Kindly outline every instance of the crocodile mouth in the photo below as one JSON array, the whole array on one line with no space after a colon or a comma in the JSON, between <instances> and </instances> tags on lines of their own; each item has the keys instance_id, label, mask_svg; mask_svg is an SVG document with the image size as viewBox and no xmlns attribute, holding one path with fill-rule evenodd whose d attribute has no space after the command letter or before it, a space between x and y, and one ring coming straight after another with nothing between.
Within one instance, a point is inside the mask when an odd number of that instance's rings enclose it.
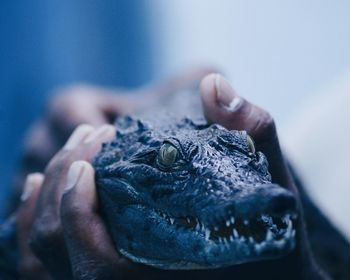
<instances>
[{"instance_id":1,"label":"crocodile mouth","mask_svg":"<svg viewBox=\"0 0 350 280\"><path fill-rule=\"evenodd\" d=\"M295 238L296 232L295 228L297 216L295 213L286 213L282 215L273 215L263 214L250 218L246 218L230 216L228 218L220 220L214 223L206 223L201 221L197 218L191 217L173 217L159 210L156 210L157 214L166 222L171 226L178 227L190 231L195 234L203 237L206 241L219 246L229 247L234 244L240 243L254 249L257 254L262 253L267 250L282 251L293 243Z\"/></svg>"}]
</instances>

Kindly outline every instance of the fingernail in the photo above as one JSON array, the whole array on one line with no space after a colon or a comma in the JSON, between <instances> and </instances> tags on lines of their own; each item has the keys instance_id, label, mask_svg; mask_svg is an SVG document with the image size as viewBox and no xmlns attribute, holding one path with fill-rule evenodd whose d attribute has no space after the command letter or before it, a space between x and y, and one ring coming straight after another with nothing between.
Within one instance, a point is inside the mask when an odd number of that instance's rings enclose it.
<instances>
[{"instance_id":1,"label":"fingernail","mask_svg":"<svg viewBox=\"0 0 350 280\"><path fill-rule=\"evenodd\" d=\"M65 193L75 187L83 173L87 163L84 161L76 161L72 163L68 171L67 178L66 187L64 190Z\"/></svg>"},{"instance_id":2,"label":"fingernail","mask_svg":"<svg viewBox=\"0 0 350 280\"><path fill-rule=\"evenodd\" d=\"M104 125L89 135L84 141L84 143L88 143L93 142L101 137L105 136L109 136L110 135L111 137L114 136L115 132L115 130L114 126L110 125Z\"/></svg>"},{"instance_id":3,"label":"fingernail","mask_svg":"<svg viewBox=\"0 0 350 280\"><path fill-rule=\"evenodd\" d=\"M85 124L78 126L72 134L64 146L63 149L67 150L71 150L77 147L87 136L91 134L94 129L92 126Z\"/></svg>"},{"instance_id":4,"label":"fingernail","mask_svg":"<svg viewBox=\"0 0 350 280\"><path fill-rule=\"evenodd\" d=\"M215 80L215 84L217 95L217 99L221 106L228 111L234 112L238 108L242 101L242 99L236 94L234 90L230 84L222 75L218 74L217 73Z\"/></svg>"},{"instance_id":5,"label":"fingernail","mask_svg":"<svg viewBox=\"0 0 350 280\"><path fill-rule=\"evenodd\" d=\"M42 184L44 176L42 174L38 173L32 173L34 174L30 174L27 176L23 191L23 192L20 198L23 202L27 200L31 195L33 191L36 186L40 186Z\"/></svg>"}]
</instances>

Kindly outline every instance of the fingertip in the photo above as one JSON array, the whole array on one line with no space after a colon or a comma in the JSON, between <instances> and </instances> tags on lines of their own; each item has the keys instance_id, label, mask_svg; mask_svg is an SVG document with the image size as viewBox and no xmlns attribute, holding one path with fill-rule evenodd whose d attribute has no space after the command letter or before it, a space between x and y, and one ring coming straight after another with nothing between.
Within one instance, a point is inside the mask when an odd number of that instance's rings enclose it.
<instances>
[{"instance_id":1,"label":"fingertip","mask_svg":"<svg viewBox=\"0 0 350 280\"><path fill-rule=\"evenodd\" d=\"M115 126L108 124L104 124L99 128L88 136L85 140L84 143L90 143L96 141L97 141L100 139L109 139L114 137L116 132L116 130Z\"/></svg>"},{"instance_id":2,"label":"fingertip","mask_svg":"<svg viewBox=\"0 0 350 280\"><path fill-rule=\"evenodd\" d=\"M215 78L215 85L217 97L217 100L221 107L226 110L230 112L234 112L235 111L239 108L243 101L244 100L240 97L238 95L235 91L231 85L228 80L218 73Z\"/></svg>"},{"instance_id":3,"label":"fingertip","mask_svg":"<svg viewBox=\"0 0 350 280\"><path fill-rule=\"evenodd\" d=\"M66 186L64 190L64 193L67 192L76 186L80 178L83 174L84 170L86 167L88 163L86 161L80 160L78 161L76 161L71 164L68 170L67 177Z\"/></svg>"},{"instance_id":4,"label":"fingertip","mask_svg":"<svg viewBox=\"0 0 350 280\"><path fill-rule=\"evenodd\" d=\"M24 187L23 192L20 199L24 202L25 201L30 197L34 190L41 187L44 180L44 175L41 173L32 173L27 176L26 179Z\"/></svg>"},{"instance_id":5,"label":"fingertip","mask_svg":"<svg viewBox=\"0 0 350 280\"><path fill-rule=\"evenodd\" d=\"M240 97L238 95L233 88L226 78L224 78L221 74L213 73L208 75L201 81L200 88L201 93L203 100L205 106L216 106L220 108L217 108L221 110L223 109L230 112L237 110L242 103L243 99Z\"/></svg>"},{"instance_id":6,"label":"fingertip","mask_svg":"<svg viewBox=\"0 0 350 280\"><path fill-rule=\"evenodd\" d=\"M200 91L203 98L208 98L212 99L216 97L216 78L218 74L216 73L212 73L207 75L201 80L200 85Z\"/></svg>"},{"instance_id":7,"label":"fingertip","mask_svg":"<svg viewBox=\"0 0 350 280\"><path fill-rule=\"evenodd\" d=\"M95 206L96 202L95 183L94 179L95 175L95 172L91 164L86 161L80 160L72 163L69 169L67 176L67 180L66 187L64 190L62 203L61 208L63 208L64 212L76 211L80 211L82 209L91 208Z\"/></svg>"},{"instance_id":8,"label":"fingertip","mask_svg":"<svg viewBox=\"0 0 350 280\"><path fill-rule=\"evenodd\" d=\"M74 130L72 134L67 141L63 148L65 150L71 150L75 148L95 130L94 127L88 124L81 124Z\"/></svg>"}]
</instances>

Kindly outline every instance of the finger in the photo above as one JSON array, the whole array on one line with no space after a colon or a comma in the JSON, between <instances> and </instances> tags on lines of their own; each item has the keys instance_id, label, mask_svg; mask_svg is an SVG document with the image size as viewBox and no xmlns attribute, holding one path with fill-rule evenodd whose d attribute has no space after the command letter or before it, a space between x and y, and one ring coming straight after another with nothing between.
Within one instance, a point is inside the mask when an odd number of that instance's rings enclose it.
<instances>
[{"instance_id":1,"label":"finger","mask_svg":"<svg viewBox=\"0 0 350 280\"><path fill-rule=\"evenodd\" d=\"M271 173L273 181L287 187L291 182L290 175L284 161L280 147L274 122L269 113L239 96L234 90L226 79L219 74L210 74L203 79L200 86L200 90L205 118L210 122L220 124L229 129L240 130L246 130L249 135L254 139L258 150L262 151L269 160L269 169Z\"/></svg>"},{"instance_id":2,"label":"finger","mask_svg":"<svg viewBox=\"0 0 350 280\"><path fill-rule=\"evenodd\" d=\"M81 159L89 161L91 161L96 154L101 148L103 143L110 141L115 137L116 133L116 127L112 125L105 124L95 131L88 136L84 141L84 145L81 149L84 154L84 155Z\"/></svg>"},{"instance_id":3,"label":"finger","mask_svg":"<svg viewBox=\"0 0 350 280\"><path fill-rule=\"evenodd\" d=\"M73 133L64 146L61 152L58 153L52 160L47 168L46 173L49 175L45 181L43 190L40 196L39 207L39 212L45 213L45 217L54 218L49 215L51 213L57 218L60 201L65 185L67 172L70 164L76 160L82 159L90 161L101 147L102 143L107 141L114 137L115 133L115 127L110 125L105 125L95 130L92 126L86 125L80 125Z\"/></svg>"},{"instance_id":4,"label":"finger","mask_svg":"<svg viewBox=\"0 0 350 280\"><path fill-rule=\"evenodd\" d=\"M78 127L72 134L66 143L63 147L63 150L72 150L79 146L84 140L86 138L94 131L94 129L91 125L85 124L79 126Z\"/></svg>"},{"instance_id":5,"label":"finger","mask_svg":"<svg viewBox=\"0 0 350 280\"><path fill-rule=\"evenodd\" d=\"M43 174L39 173L34 173L27 176L22 196L21 197L21 203L18 210L16 219L18 251L19 251L19 273L22 279L48 279L48 276L42 264L35 256L30 249L28 243L29 234L33 222L34 214L35 209L37 202L44 178Z\"/></svg>"},{"instance_id":6,"label":"finger","mask_svg":"<svg viewBox=\"0 0 350 280\"><path fill-rule=\"evenodd\" d=\"M71 273L70 268L70 264L67 256L67 252L64 243L60 220L59 219L59 208L61 196L65 180L65 176L69 165L66 167L65 162L74 149L80 146L86 137L94 131L93 127L88 125L80 125L73 133L63 148L50 162L45 172L45 177L35 213L34 223L30 235L30 247L34 253L43 263L50 274L63 279L70 277Z\"/></svg>"},{"instance_id":7,"label":"finger","mask_svg":"<svg viewBox=\"0 0 350 280\"><path fill-rule=\"evenodd\" d=\"M20 200L21 193L23 192L23 188L25 184L26 176L31 173L38 172L43 172L45 167L49 161L53 156L60 148L54 138L52 134L49 133L48 125L45 121L41 121L34 124L31 128L26 136L23 157L20 163L19 169L16 175L12 184L10 194L8 201L9 213L13 212L17 207Z\"/></svg>"},{"instance_id":8,"label":"finger","mask_svg":"<svg viewBox=\"0 0 350 280\"><path fill-rule=\"evenodd\" d=\"M153 85L152 91L156 92L160 95L165 95L183 90L188 90L198 88L200 81L207 75L211 73L216 70L214 67L202 66L195 66L188 68L181 72L165 80Z\"/></svg>"},{"instance_id":9,"label":"finger","mask_svg":"<svg viewBox=\"0 0 350 280\"><path fill-rule=\"evenodd\" d=\"M107 141L114 137L115 133L115 128L109 125L105 125L98 129L94 129L90 126L86 125L80 125L74 132L62 149L51 161L45 172L45 179L42 191L40 195L33 229L31 233L31 246L37 256L43 261L45 265L50 271L52 275L59 275L62 279L70 275L70 266L64 241L59 211L63 192L67 178L67 172L71 163L79 159L88 160L92 159L100 148L103 142Z\"/></svg>"},{"instance_id":10,"label":"finger","mask_svg":"<svg viewBox=\"0 0 350 280\"><path fill-rule=\"evenodd\" d=\"M68 169L70 164L73 160L70 157L73 150L82 145L87 137L94 132L94 128L92 126L84 124L79 126L72 134L62 149L50 162L45 172L47 174L42 191L40 195L37 212L37 216L36 220L40 220L39 217L46 217L44 221L40 221L44 223L56 220L58 218L57 214L57 210L59 207L60 197L63 191L65 180L65 175Z\"/></svg>"},{"instance_id":11,"label":"finger","mask_svg":"<svg viewBox=\"0 0 350 280\"><path fill-rule=\"evenodd\" d=\"M94 178L94 169L87 161L76 161L71 166L68 173L68 178L66 188L62 199L61 208L61 219L63 226L64 235L72 265L74 279L82 279L84 275L95 276L97 280L102 272L105 277L110 273L115 277L119 275L113 275L115 271L104 270L108 267L113 270L117 265L120 266L118 262L120 259L117 253L101 218L97 213L98 209L98 203Z\"/></svg>"},{"instance_id":12,"label":"finger","mask_svg":"<svg viewBox=\"0 0 350 280\"><path fill-rule=\"evenodd\" d=\"M103 112L100 108L100 101L103 100L103 95L100 89L88 86L74 86L58 92L49 104L47 114L48 121L50 125L51 131L53 133L60 138L60 142L63 143L78 125L83 124L88 124L94 127L98 127L108 122Z\"/></svg>"}]
</instances>

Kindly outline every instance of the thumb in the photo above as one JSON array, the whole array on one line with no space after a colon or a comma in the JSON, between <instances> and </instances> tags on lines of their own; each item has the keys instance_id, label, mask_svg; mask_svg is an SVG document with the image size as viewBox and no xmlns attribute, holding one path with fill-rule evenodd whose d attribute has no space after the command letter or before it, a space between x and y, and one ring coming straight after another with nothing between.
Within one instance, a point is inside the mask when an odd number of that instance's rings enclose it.
<instances>
[{"instance_id":1,"label":"thumb","mask_svg":"<svg viewBox=\"0 0 350 280\"><path fill-rule=\"evenodd\" d=\"M98 202L94 177L94 170L90 163L83 161L76 161L70 167L67 177L67 185L62 199L61 208L61 219L63 227L64 235L72 265L74 279L81 279L85 274L94 275L98 278L98 273L109 264L114 263L119 258L114 246L101 217L97 214ZM115 264L108 267L115 268ZM95 264L92 267L91 263Z\"/></svg>"}]
</instances>

